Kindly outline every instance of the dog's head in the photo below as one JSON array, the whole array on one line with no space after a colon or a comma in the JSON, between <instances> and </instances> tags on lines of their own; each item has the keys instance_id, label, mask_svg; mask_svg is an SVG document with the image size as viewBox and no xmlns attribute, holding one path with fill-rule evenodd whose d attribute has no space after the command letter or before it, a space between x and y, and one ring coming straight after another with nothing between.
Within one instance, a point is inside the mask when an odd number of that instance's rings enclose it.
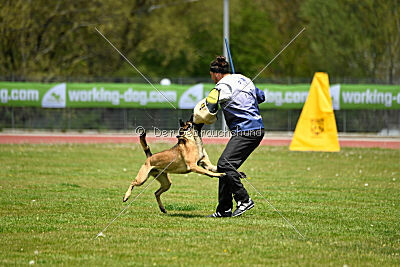
<instances>
[{"instance_id":1,"label":"dog's head","mask_svg":"<svg viewBox=\"0 0 400 267\"><path fill-rule=\"evenodd\" d=\"M180 140L183 140L194 139L194 129L193 122L189 121L191 120L185 122L181 119L179 119L180 126L179 131L177 138Z\"/></svg>"},{"instance_id":2,"label":"dog's head","mask_svg":"<svg viewBox=\"0 0 400 267\"><path fill-rule=\"evenodd\" d=\"M193 118L194 118L193 113L189 120L192 123L195 133L196 134L201 137L201 132L204 125L204 123L194 123Z\"/></svg>"}]
</instances>

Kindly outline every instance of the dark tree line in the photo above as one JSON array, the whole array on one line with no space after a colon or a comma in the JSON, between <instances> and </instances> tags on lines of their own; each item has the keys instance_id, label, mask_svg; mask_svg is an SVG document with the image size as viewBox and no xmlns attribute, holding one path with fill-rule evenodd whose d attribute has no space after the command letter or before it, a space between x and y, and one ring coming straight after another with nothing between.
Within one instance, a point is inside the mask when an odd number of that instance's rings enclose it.
<instances>
[{"instance_id":1,"label":"dark tree line","mask_svg":"<svg viewBox=\"0 0 400 267\"><path fill-rule=\"evenodd\" d=\"M203 77L208 75L208 65L215 55L221 54L223 42L222 37L223 0L184 1L180 0L91 0L1 0L0 7L0 74L3 78L24 77L47 81L55 77L130 77L139 75L102 38L95 30L95 26L102 32L143 72L152 77ZM315 71L325 71L336 78L363 78L392 83L400 83L400 0L291 0L230 0L230 41L236 69L249 76L255 76L269 60L305 26L307 30L260 76L273 78L294 77L311 77Z\"/></svg>"}]
</instances>

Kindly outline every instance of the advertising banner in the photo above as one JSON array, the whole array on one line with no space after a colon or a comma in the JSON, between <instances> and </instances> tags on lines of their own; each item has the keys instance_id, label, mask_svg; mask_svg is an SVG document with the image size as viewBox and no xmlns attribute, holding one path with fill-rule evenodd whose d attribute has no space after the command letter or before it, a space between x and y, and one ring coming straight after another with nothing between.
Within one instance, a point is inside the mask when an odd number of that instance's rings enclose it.
<instances>
[{"instance_id":1,"label":"advertising banner","mask_svg":"<svg viewBox=\"0 0 400 267\"><path fill-rule=\"evenodd\" d=\"M31 107L41 107L41 101L47 93L55 84L36 83L12 82L0 82L0 106Z\"/></svg>"},{"instance_id":2,"label":"advertising banner","mask_svg":"<svg viewBox=\"0 0 400 267\"><path fill-rule=\"evenodd\" d=\"M191 85L174 85L166 86L158 85L154 88L146 84L95 83L65 83L51 84L39 83L9 82L0 82L0 106L13 106L17 107L21 106L32 107L55 108L88 108L92 107L117 108L165 108L192 109L204 96L203 84Z\"/></svg>"},{"instance_id":3,"label":"advertising banner","mask_svg":"<svg viewBox=\"0 0 400 267\"><path fill-rule=\"evenodd\" d=\"M97 84L69 83L67 86L67 106L75 108L82 107L113 107L126 108L130 107L135 108L139 108L143 107L150 108L173 108L174 106L178 108L178 99L188 88L188 86L157 86L158 91L150 86L145 84Z\"/></svg>"},{"instance_id":4,"label":"advertising banner","mask_svg":"<svg viewBox=\"0 0 400 267\"><path fill-rule=\"evenodd\" d=\"M332 84L330 87L330 93L334 110L347 109L400 109L400 85L364 85ZM260 105L260 109L301 109L308 96L310 85L306 84L288 85L262 84L256 85L265 92L266 97L266 101Z\"/></svg>"},{"instance_id":5,"label":"advertising banner","mask_svg":"<svg viewBox=\"0 0 400 267\"><path fill-rule=\"evenodd\" d=\"M341 84L339 89L340 93L340 109L400 109L400 85L392 86L394 85L351 85Z\"/></svg>"},{"instance_id":6,"label":"advertising banner","mask_svg":"<svg viewBox=\"0 0 400 267\"><path fill-rule=\"evenodd\" d=\"M140 84L104 83L48 83L10 82L0 82L0 106L58 108L88 108L93 107L116 108L165 108L192 109L198 101L205 97L214 86L213 84L180 85L173 84L168 86ZM334 84L329 87L334 110L345 109L400 109L400 85L360 85ZM280 85L275 84L256 84L258 88L264 91L266 96L266 101L260 105L260 109L301 109L306 101L310 88L309 84Z\"/></svg>"}]
</instances>

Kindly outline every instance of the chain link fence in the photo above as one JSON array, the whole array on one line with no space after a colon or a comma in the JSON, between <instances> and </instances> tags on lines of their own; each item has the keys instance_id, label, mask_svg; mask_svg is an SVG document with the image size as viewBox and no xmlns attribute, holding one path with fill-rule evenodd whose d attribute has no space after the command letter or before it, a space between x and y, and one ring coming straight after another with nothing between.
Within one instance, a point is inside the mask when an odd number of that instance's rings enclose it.
<instances>
[{"instance_id":1,"label":"chain link fence","mask_svg":"<svg viewBox=\"0 0 400 267\"><path fill-rule=\"evenodd\" d=\"M179 124L178 119L188 120L192 114L192 110L157 109L132 109L120 108L116 109L110 108L49 109L26 107L0 107L0 129L21 129L32 130L36 129L57 130L65 131L72 130L93 130L104 131L115 130L122 131L131 131L140 126L151 131L155 128L169 130L177 129ZM400 130L400 110L341 110L335 112L338 131L351 133L355 132L388 134ZM273 109L271 110L262 110L261 113L267 131L294 131L302 110L287 110ZM219 111L218 120L215 124L205 127L205 129L222 130L222 117Z\"/></svg>"}]
</instances>

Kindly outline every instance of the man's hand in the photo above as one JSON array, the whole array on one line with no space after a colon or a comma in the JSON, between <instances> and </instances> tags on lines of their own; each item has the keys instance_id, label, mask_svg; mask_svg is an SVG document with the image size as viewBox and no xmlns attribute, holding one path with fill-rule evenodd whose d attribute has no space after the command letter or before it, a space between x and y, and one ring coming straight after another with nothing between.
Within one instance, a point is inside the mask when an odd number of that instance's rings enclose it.
<instances>
[{"instance_id":1,"label":"man's hand","mask_svg":"<svg viewBox=\"0 0 400 267\"><path fill-rule=\"evenodd\" d=\"M263 103L265 100L265 93L263 91L256 87L256 95L258 104Z\"/></svg>"}]
</instances>

